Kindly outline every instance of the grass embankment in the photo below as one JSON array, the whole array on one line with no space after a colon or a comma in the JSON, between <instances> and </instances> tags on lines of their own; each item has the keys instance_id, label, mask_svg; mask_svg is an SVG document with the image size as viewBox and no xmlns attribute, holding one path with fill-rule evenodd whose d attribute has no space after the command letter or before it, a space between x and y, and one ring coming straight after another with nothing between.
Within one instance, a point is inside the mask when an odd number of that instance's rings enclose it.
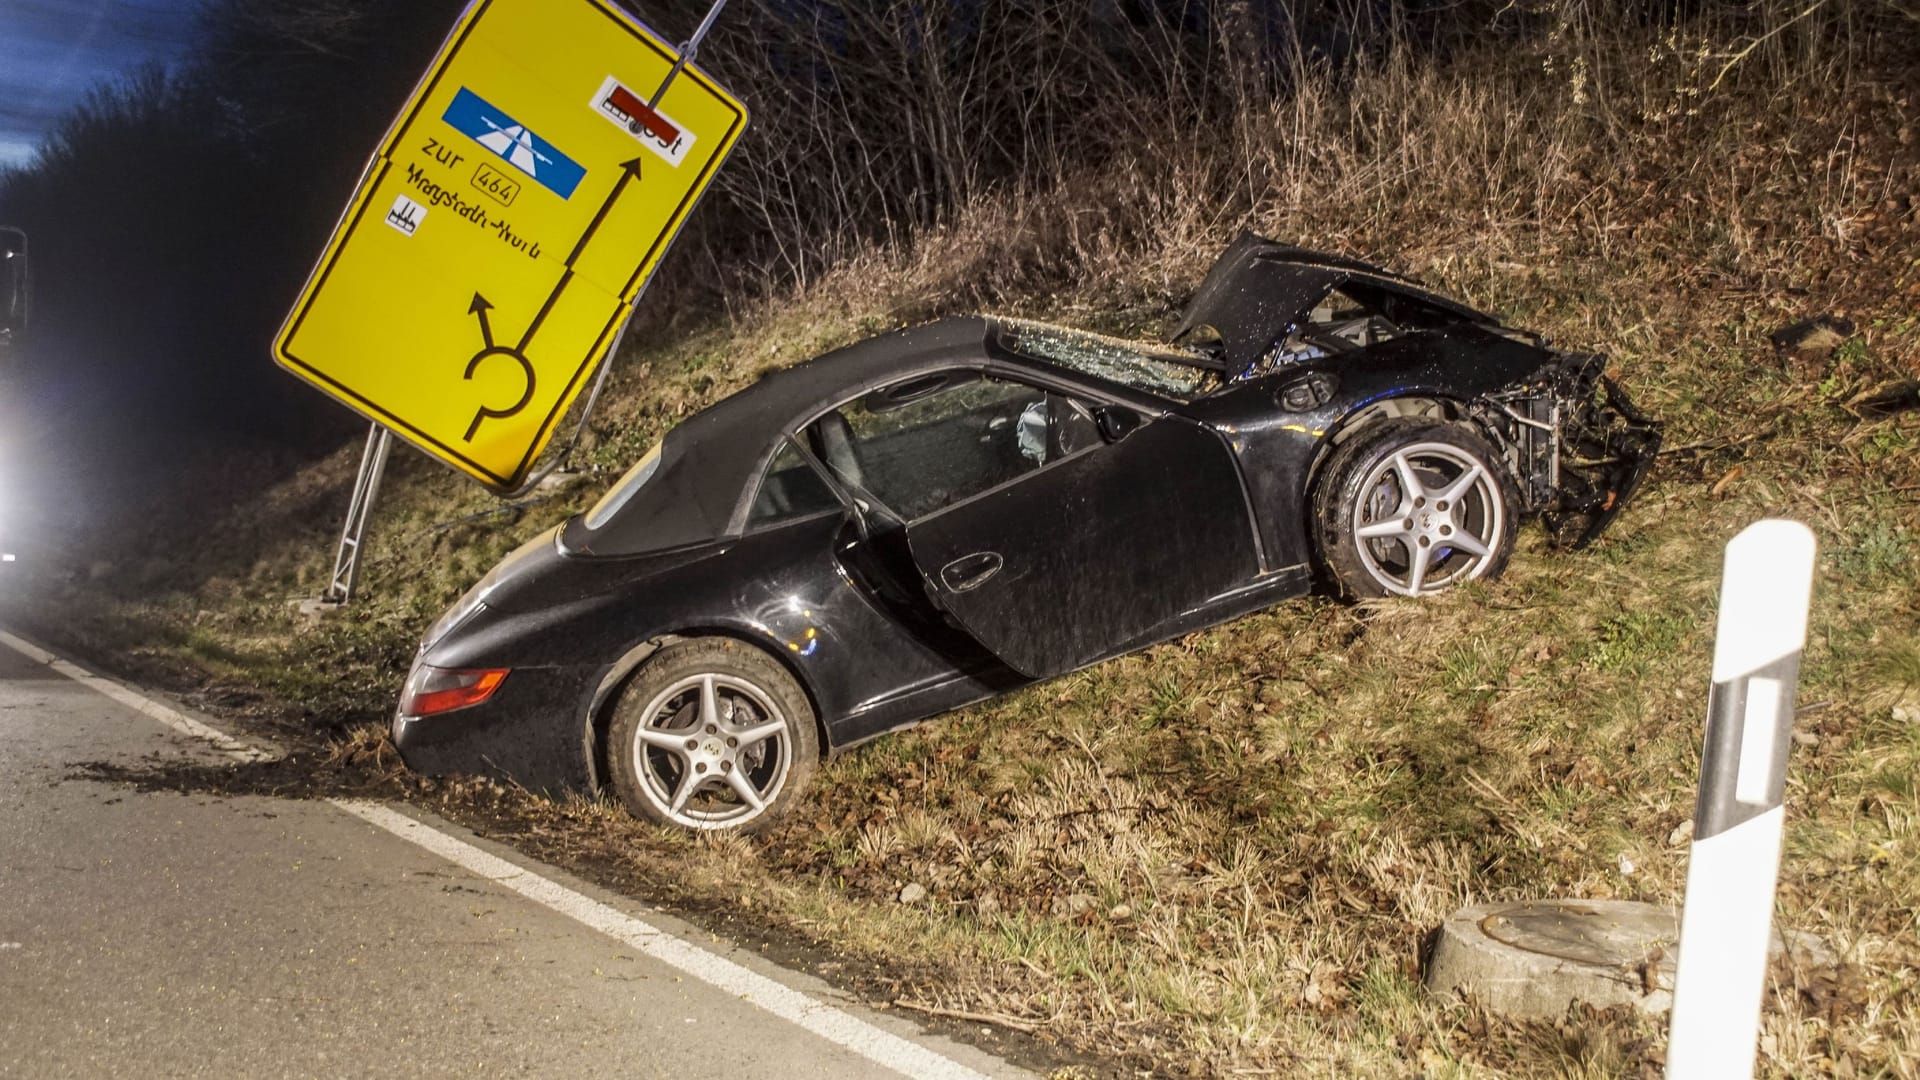
<instances>
[{"instance_id":1,"label":"grass embankment","mask_svg":"<svg viewBox=\"0 0 1920 1080\"><path fill-rule=\"evenodd\" d=\"M1662 1026L1611 1013L1527 1026L1424 997L1416 978L1421 937L1463 902L1548 895L1679 900L1723 542L1752 519L1788 515L1812 525L1822 545L1793 760L1779 922L1829 936L1851 965L1839 980L1773 987L1760 1059L1769 1075L1920 1075L1920 591L1920 412L1867 421L1848 406L1863 391L1920 373L1919 93L1911 79L1844 54L1720 71L1741 42L1669 39L1612 54L1469 56L1441 69L1392 63L1245 113L1199 147L1121 153L1107 170L974 204L908 249L874 252L737 320L629 350L584 460L617 471L677 418L774 367L889 326L981 306L1129 332L1159 329L1236 228L1378 258L1567 343L1608 349L1641 404L1668 422L1668 451L1639 499L1593 551L1553 555L1529 533L1505 578L1436 601L1347 606L1307 600L1080 673L876 743L825 767L810 805L764 840L663 836L596 804L555 805L471 784L389 783L457 813L480 813L533 849L790 932L894 973L896 995L919 1005L995 1016L1109 1059L1168 1074L1644 1075L1660 1060ZM396 464L375 523L360 603L343 616L309 627L287 605L322 582L352 462L348 452L206 528L187 583L176 566L133 564L38 596L40 625L65 624L68 643L197 683L208 701L352 727L321 779L381 760L378 729L422 625L520 538L586 504L605 480L511 511L408 453ZM1863 331L1830 356L1789 363L1773 356L1765 335L1795 317L1844 310ZM929 890L924 903L896 902L908 882Z\"/></svg>"}]
</instances>

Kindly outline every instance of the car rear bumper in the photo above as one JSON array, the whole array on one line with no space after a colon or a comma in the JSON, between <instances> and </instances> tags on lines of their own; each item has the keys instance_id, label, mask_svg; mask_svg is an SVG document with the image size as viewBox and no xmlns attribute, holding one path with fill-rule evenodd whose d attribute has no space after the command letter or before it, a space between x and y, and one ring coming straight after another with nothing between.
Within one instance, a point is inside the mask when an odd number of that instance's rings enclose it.
<instances>
[{"instance_id":1,"label":"car rear bumper","mask_svg":"<svg viewBox=\"0 0 1920 1080\"><path fill-rule=\"evenodd\" d=\"M596 671L589 667L515 668L490 698L481 704L429 717L395 716L392 722L393 740L405 764L426 775L472 774L507 779L536 792L553 795L590 789L586 728Z\"/></svg>"}]
</instances>

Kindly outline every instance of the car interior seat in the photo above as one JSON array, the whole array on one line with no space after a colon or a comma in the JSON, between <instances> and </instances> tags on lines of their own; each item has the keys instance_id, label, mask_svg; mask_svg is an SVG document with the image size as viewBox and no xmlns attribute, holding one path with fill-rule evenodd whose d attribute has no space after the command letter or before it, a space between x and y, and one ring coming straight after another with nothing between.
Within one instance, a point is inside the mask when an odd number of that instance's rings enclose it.
<instances>
[{"instance_id":1,"label":"car interior seat","mask_svg":"<svg viewBox=\"0 0 1920 1080\"><path fill-rule=\"evenodd\" d=\"M851 427L846 418L836 411L823 416L808 429L810 448L844 483L861 488L866 487L864 473L859 460Z\"/></svg>"}]
</instances>

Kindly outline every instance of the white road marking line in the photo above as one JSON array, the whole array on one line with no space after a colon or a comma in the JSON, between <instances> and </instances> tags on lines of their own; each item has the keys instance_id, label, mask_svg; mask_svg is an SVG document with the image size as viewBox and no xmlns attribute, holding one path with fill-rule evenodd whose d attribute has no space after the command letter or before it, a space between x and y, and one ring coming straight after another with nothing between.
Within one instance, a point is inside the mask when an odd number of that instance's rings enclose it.
<instances>
[{"instance_id":1,"label":"white road marking line","mask_svg":"<svg viewBox=\"0 0 1920 1080\"><path fill-rule=\"evenodd\" d=\"M955 1080L986 1080L985 1075L913 1042L882 1030L862 1020L586 896L371 801L335 800L332 804L469 871L622 942L659 961L882 1066L910 1077Z\"/></svg>"},{"instance_id":2,"label":"white road marking line","mask_svg":"<svg viewBox=\"0 0 1920 1080\"><path fill-rule=\"evenodd\" d=\"M907 1076L929 1080L990 1080L985 1075L918 1044L884 1030L575 891L379 804L355 800L329 799L330 804L537 903L626 944L651 957L868 1060ZM239 761L275 759L277 753L246 746L229 736L114 681L91 673L1 629L1 644L187 736L204 741Z\"/></svg>"},{"instance_id":3,"label":"white road marking line","mask_svg":"<svg viewBox=\"0 0 1920 1080\"><path fill-rule=\"evenodd\" d=\"M16 652L98 692L131 709L149 717L184 735L207 743L220 752L238 761L250 763L277 759L280 755L276 751L249 746L222 732L111 680L96 675L4 630L0 630L0 642Z\"/></svg>"}]
</instances>

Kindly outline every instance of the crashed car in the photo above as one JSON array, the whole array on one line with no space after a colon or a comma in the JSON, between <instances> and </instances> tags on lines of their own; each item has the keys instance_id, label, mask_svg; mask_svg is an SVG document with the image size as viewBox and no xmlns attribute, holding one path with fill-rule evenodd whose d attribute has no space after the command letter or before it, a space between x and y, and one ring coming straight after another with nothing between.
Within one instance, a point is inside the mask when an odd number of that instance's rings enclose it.
<instances>
[{"instance_id":1,"label":"crashed car","mask_svg":"<svg viewBox=\"0 0 1920 1080\"><path fill-rule=\"evenodd\" d=\"M1226 252L1195 295L1171 344L1145 344L1011 318L956 318L874 338L772 374L677 425L591 508L513 552L428 630L406 682L392 730L403 759L423 772L492 772L544 791L611 787L636 816L691 829L762 828L795 804L820 758L906 725L1305 594L1317 584L1347 597L1423 596L1501 571L1522 518L1542 518L1553 543L1579 548L1612 521L1645 473L1660 437L1591 355L1569 353L1375 266L1246 237Z\"/></svg>"}]
</instances>

